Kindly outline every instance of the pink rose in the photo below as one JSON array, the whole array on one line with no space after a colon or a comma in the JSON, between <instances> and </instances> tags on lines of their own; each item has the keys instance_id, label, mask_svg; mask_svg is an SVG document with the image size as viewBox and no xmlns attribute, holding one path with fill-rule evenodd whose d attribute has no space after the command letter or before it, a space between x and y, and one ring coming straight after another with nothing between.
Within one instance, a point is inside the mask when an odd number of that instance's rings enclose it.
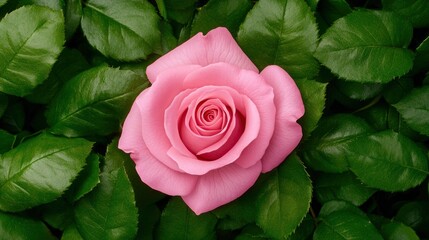
<instances>
[{"instance_id":1,"label":"pink rose","mask_svg":"<svg viewBox=\"0 0 429 240\"><path fill-rule=\"evenodd\" d=\"M279 66L268 66L260 74L257 68L243 52L226 28L218 28L211 31L205 36L200 33L148 66L146 73L152 85L141 93L135 101L125 121L118 147L129 154L135 162L137 171L142 181L151 187L166 194L181 196L188 206L197 214L207 212L238 198L254 184L261 172L265 173L278 166L293 150L298 144L302 136L301 126L295 121L304 115L304 107L299 90L290 76Z\"/></svg>"}]
</instances>

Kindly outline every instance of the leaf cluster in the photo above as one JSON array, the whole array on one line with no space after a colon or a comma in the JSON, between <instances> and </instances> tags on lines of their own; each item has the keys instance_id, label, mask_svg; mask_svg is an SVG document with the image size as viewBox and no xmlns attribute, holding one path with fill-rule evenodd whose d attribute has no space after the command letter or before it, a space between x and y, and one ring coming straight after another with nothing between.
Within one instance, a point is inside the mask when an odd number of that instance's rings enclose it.
<instances>
[{"instance_id":1,"label":"leaf cluster","mask_svg":"<svg viewBox=\"0 0 429 240\"><path fill-rule=\"evenodd\" d=\"M0 0L0 239L330 239L429 239L429 186L428 182L429 112L429 1L423 0L185 0L181 1L167 0ZM168 197L149 188L141 182L129 157L116 148L121 125L135 97L149 85L144 71L149 64L198 32L206 33L217 26L227 27L244 51L260 70L269 65L279 65L291 74L301 91L306 111L300 122L305 136L299 146L278 168L261 176L255 185L240 198L211 212L196 216L178 197Z\"/></svg>"}]
</instances>

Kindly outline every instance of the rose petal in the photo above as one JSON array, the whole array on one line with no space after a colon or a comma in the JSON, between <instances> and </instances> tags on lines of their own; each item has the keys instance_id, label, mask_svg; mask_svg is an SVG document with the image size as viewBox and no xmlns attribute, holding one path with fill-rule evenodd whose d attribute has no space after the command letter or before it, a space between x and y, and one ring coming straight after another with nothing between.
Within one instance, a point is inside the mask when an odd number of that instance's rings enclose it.
<instances>
[{"instance_id":1,"label":"rose petal","mask_svg":"<svg viewBox=\"0 0 429 240\"><path fill-rule=\"evenodd\" d=\"M184 87L189 88L199 88L207 85L222 86L227 86L237 91L241 94L247 96L256 107L260 117L260 128L258 137L245 148L241 150L241 157L235 162L245 168L253 165L263 157L272 137L274 130L276 111L274 103L274 95L273 88L258 74L252 71L244 70L238 68L232 65L224 63L217 63L194 71L187 76L184 82ZM246 129L250 127L246 125Z\"/></svg>"},{"instance_id":2,"label":"rose petal","mask_svg":"<svg viewBox=\"0 0 429 240\"><path fill-rule=\"evenodd\" d=\"M158 76L158 81L151 86L149 91L145 94L144 99L138 99L135 101L140 108L142 121L143 137L147 147L155 158L160 160L163 164L176 171L181 171L173 160L167 155L167 151L171 148L171 144L166 134L164 126L164 117L165 111L177 95L184 90L183 85L183 78L191 72L201 67L194 65L190 65L182 67L175 68L165 71Z\"/></svg>"},{"instance_id":3,"label":"rose petal","mask_svg":"<svg viewBox=\"0 0 429 240\"><path fill-rule=\"evenodd\" d=\"M275 98L274 97L275 104L277 108L275 130L269 146L262 160L262 172L267 172L278 166L295 148L302 138L302 133L301 126L296 121L304 115L304 106L300 92L293 79L281 68L277 66L268 66L260 73L267 83L273 86Z\"/></svg>"},{"instance_id":4,"label":"rose petal","mask_svg":"<svg viewBox=\"0 0 429 240\"><path fill-rule=\"evenodd\" d=\"M144 142L142 136L141 114L138 105L134 103L124 123L122 133L119 142L118 147L127 153L131 153L131 157L136 164L136 169L142 181L151 187L157 190L170 195L186 195L193 189L197 181L197 177L191 175L180 173L170 169L161 163L151 155ZM139 98L141 98L147 93L147 89L140 94Z\"/></svg>"},{"instance_id":5,"label":"rose petal","mask_svg":"<svg viewBox=\"0 0 429 240\"><path fill-rule=\"evenodd\" d=\"M146 73L149 80L153 83L155 82L158 75L162 72L173 67L188 65L195 65L206 66L213 63L222 62L226 62L241 68L251 70L255 72L259 72L257 68L245 54L238 45L232 36L226 28L220 27L208 32L205 36L201 33L199 33L181 45L163 56L147 67Z\"/></svg>"},{"instance_id":6,"label":"rose petal","mask_svg":"<svg viewBox=\"0 0 429 240\"><path fill-rule=\"evenodd\" d=\"M256 181L261 172L261 163L258 163L247 169L240 167L234 164L229 165L217 170L212 171L200 177L193 191L189 194L182 197L186 204L198 215L202 213L210 211L220 206L230 202L236 199L246 192Z\"/></svg>"}]
</instances>

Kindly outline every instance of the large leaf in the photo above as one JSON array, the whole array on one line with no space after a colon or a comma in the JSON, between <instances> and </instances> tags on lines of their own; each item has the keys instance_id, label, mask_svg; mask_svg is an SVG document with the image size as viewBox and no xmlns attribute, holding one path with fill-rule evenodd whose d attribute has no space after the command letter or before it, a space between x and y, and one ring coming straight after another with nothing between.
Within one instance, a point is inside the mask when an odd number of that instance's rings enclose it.
<instances>
[{"instance_id":1,"label":"large leaf","mask_svg":"<svg viewBox=\"0 0 429 240\"><path fill-rule=\"evenodd\" d=\"M58 137L44 133L26 141L10 151L0 156L0 209L4 211L10 211L14 212L23 210L38 205L52 201L59 197L70 185L72 181L78 174L85 164L85 159L89 153L93 143L78 138L72 139Z\"/></svg>"},{"instance_id":2,"label":"large leaf","mask_svg":"<svg viewBox=\"0 0 429 240\"><path fill-rule=\"evenodd\" d=\"M315 54L317 59L334 73L345 79L361 82L386 83L390 81L394 78L405 74L411 69L413 61L413 53L407 47L411 40L412 36L412 28L411 24L401 17L393 13L380 11L356 11L336 21L326 32L323 36Z\"/></svg>"},{"instance_id":3,"label":"large leaf","mask_svg":"<svg viewBox=\"0 0 429 240\"><path fill-rule=\"evenodd\" d=\"M369 186L387 191L402 191L416 186L422 182L428 175L428 159L424 150L414 143L413 141L402 135L389 130L361 137L348 144L344 157L347 159L351 169L361 181Z\"/></svg>"},{"instance_id":4,"label":"large leaf","mask_svg":"<svg viewBox=\"0 0 429 240\"><path fill-rule=\"evenodd\" d=\"M411 128L425 135L429 136L429 86L424 86L424 87L412 90L409 94L397 103L393 105L398 111Z\"/></svg>"},{"instance_id":5,"label":"large leaf","mask_svg":"<svg viewBox=\"0 0 429 240\"><path fill-rule=\"evenodd\" d=\"M13 95L19 96L23 96L31 92L33 88L45 80L62 49L64 41L64 20L61 12L44 7L36 6L26 6L14 11L3 18L0 23L0 63L0 91Z\"/></svg>"},{"instance_id":6,"label":"large leaf","mask_svg":"<svg viewBox=\"0 0 429 240\"><path fill-rule=\"evenodd\" d=\"M333 200L342 200L350 202L357 206L362 204L369 199L376 189L369 188L356 178L353 174L349 172L339 174L333 174L323 173L318 176L314 186L317 197L321 203Z\"/></svg>"},{"instance_id":7,"label":"large leaf","mask_svg":"<svg viewBox=\"0 0 429 240\"><path fill-rule=\"evenodd\" d=\"M248 11L251 9L252 5L249 0L237 0L233 1L227 0L211 0L206 4L196 16L193 22L191 31L191 35L194 35L199 32L203 32L205 34L212 29L221 26L227 27L234 36L237 32L240 25L244 19Z\"/></svg>"},{"instance_id":8,"label":"large leaf","mask_svg":"<svg viewBox=\"0 0 429 240\"><path fill-rule=\"evenodd\" d=\"M160 37L160 33L158 29L158 24L159 18L151 4L145 0L130 0L126 1L106 0L89 0L84 2L83 15L81 22L82 29L90 44L106 56L119 60L129 61L144 58L153 52L155 44L159 43Z\"/></svg>"},{"instance_id":9,"label":"large leaf","mask_svg":"<svg viewBox=\"0 0 429 240\"><path fill-rule=\"evenodd\" d=\"M325 106L326 84L317 82L312 80L300 80L296 81L297 85L300 90L304 104L305 108L305 112L304 116L300 119L298 121L302 127L303 131L304 138L309 137L311 133L316 127L323 113Z\"/></svg>"},{"instance_id":10,"label":"large leaf","mask_svg":"<svg viewBox=\"0 0 429 240\"><path fill-rule=\"evenodd\" d=\"M120 123L128 112L132 102L135 98L146 85L142 79L131 71L115 69L101 66L85 71L66 83L49 105L46 115L52 133L65 135L69 137L84 136L103 136L118 131Z\"/></svg>"},{"instance_id":11,"label":"large leaf","mask_svg":"<svg viewBox=\"0 0 429 240\"><path fill-rule=\"evenodd\" d=\"M318 74L319 65L313 57L313 53L317 46L318 35L316 22L312 12L304 0L259 0L248 14L238 33L238 42L245 52L260 69L272 64L278 65L285 69L293 78L306 78L311 79Z\"/></svg>"},{"instance_id":12,"label":"large leaf","mask_svg":"<svg viewBox=\"0 0 429 240\"><path fill-rule=\"evenodd\" d=\"M0 227L1 239L16 239L39 240L52 240L56 239L50 232L48 228L40 221L37 221L32 219L10 214L6 213L0 212Z\"/></svg>"},{"instance_id":13,"label":"large leaf","mask_svg":"<svg viewBox=\"0 0 429 240\"><path fill-rule=\"evenodd\" d=\"M396 12L404 16L412 22L413 26L418 28L421 27L429 27L429 1L425 0L410 0L406 1L400 0L382 0L383 9Z\"/></svg>"},{"instance_id":14,"label":"large leaf","mask_svg":"<svg viewBox=\"0 0 429 240\"><path fill-rule=\"evenodd\" d=\"M314 234L313 237L314 240L323 240L327 239L334 240L365 240L369 239L374 240L382 240L382 237L375 227L369 220L365 215L362 215L352 211L340 210L323 217Z\"/></svg>"},{"instance_id":15,"label":"large leaf","mask_svg":"<svg viewBox=\"0 0 429 240\"><path fill-rule=\"evenodd\" d=\"M265 182L263 183L264 187L260 189L259 195L256 204L256 209L257 215L256 222L264 231L269 236L278 239L287 237L294 232L305 216L309 208L312 195L312 187L311 182L307 173L299 158L295 155L290 155L281 166L269 173Z\"/></svg>"},{"instance_id":16,"label":"large leaf","mask_svg":"<svg viewBox=\"0 0 429 240\"><path fill-rule=\"evenodd\" d=\"M345 157L348 154L346 148L348 143L357 137L371 133L373 131L369 125L362 119L351 115L341 114L337 114L321 120L317 129L312 134L312 135L305 144L302 153L303 160L305 160L306 164L315 170L336 173L343 172L348 170L348 164Z\"/></svg>"},{"instance_id":17,"label":"large leaf","mask_svg":"<svg viewBox=\"0 0 429 240\"><path fill-rule=\"evenodd\" d=\"M105 171L100 175L101 181L97 187L87 195L80 199L77 204L75 210L75 220L77 229L84 239L92 240L108 239L131 239L137 234L137 210L135 203L133 190L123 167L110 171Z\"/></svg>"},{"instance_id":18,"label":"large leaf","mask_svg":"<svg viewBox=\"0 0 429 240\"><path fill-rule=\"evenodd\" d=\"M217 220L213 214L207 213L197 216L186 206L180 198L172 198L167 205L162 214L157 231L158 239L163 240L168 240L172 238L172 235L176 239L215 239L215 228Z\"/></svg>"}]
</instances>

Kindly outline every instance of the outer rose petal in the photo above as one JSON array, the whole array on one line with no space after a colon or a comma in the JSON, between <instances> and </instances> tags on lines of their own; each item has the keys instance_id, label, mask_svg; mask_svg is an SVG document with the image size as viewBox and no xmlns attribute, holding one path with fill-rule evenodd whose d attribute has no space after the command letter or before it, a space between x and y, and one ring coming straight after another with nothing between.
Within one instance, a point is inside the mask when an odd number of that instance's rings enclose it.
<instances>
[{"instance_id":1,"label":"outer rose petal","mask_svg":"<svg viewBox=\"0 0 429 240\"><path fill-rule=\"evenodd\" d=\"M238 165L232 164L220 169L212 171L200 177L193 191L188 195L182 197L188 206L198 215L202 213L210 211L220 206L235 200L248 190L256 181L261 171L261 164L259 161L258 163L247 169L239 167Z\"/></svg>"},{"instance_id":2,"label":"outer rose petal","mask_svg":"<svg viewBox=\"0 0 429 240\"><path fill-rule=\"evenodd\" d=\"M270 171L277 166L293 151L300 141L302 137L302 133L301 126L296 122L304 113L304 106L300 92L292 78L280 67L272 65L273 66L268 66L260 73L267 83L273 86L275 99L274 100L277 111L276 116L275 130L270 143L262 160L262 172L265 173Z\"/></svg>"},{"instance_id":3,"label":"outer rose petal","mask_svg":"<svg viewBox=\"0 0 429 240\"><path fill-rule=\"evenodd\" d=\"M199 33L184 43L163 56L147 67L146 73L150 82L154 83L159 73L171 68L187 65L197 65L206 66L213 63L222 62L231 64L243 69L251 70L255 72L259 72L257 68L245 54L238 45L232 36L226 28L220 27L208 32L205 37L202 33Z\"/></svg>"},{"instance_id":4,"label":"outer rose petal","mask_svg":"<svg viewBox=\"0 0 429 240\"><path fill-rule=\"evenodd\" d=\"M197 177L172 170L164 165L152 156L146 146L143 140L142 135L141 115L140 110L137 104L133 104L130 112L125 120L121 137L120 136L118 147L124 151L124 152L131 153L131 157L136 164L136 169L142 181L151 187L157 190L170 195L185 195L192 191L197 181ZM148 91L146 90L140 94L143 95Z\"/></svg>"}]
</instances>

